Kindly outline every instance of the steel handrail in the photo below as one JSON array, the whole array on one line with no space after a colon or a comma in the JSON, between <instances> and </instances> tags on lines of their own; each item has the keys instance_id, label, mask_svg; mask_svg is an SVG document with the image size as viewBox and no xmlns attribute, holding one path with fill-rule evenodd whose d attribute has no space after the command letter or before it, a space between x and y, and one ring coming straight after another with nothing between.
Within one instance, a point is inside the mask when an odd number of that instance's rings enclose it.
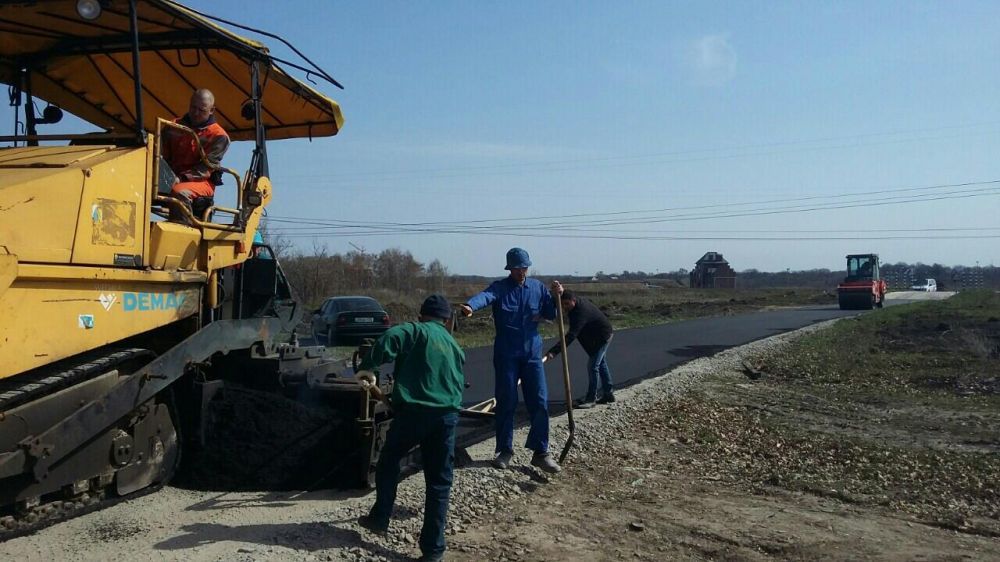
<instances>
[{"instance_id":1,"label":"steel handrail","mask_svg":"<svg viewBox=\"0 0 1000 562\"><path fill-rule=\"evenodd\" d=\"M164 127L177 130L194 138L201 162L209 167L213 170L231 175L236 183L237 206L237 210L234 214L239 215L243 200L244 194L244 184L241 177L235 170L219 165L214 165L209 161L199 138L194 130L178 123L160 118L157 118L157 139L161 141L163 137L162 133ZM162 155L162 142L158 143L157 148L156 160L158 164Z\"/></svg>"},{"instance_id":2,"label":"steel handrail","mask_svg":"<svg viewBox=\"0 0 1000 562\"><path fill-rule=\"evenodd\" d=\"M156 195L154 201L162 204L174 209L178 209L181 215L192 225L203 229L207 229L231 232L244 232L243 229L234 225L225 225L199 219L195 217L189 206L182 201L173 197L161 195ZM208 210L213 210L216 208L212 207ZM230 211L228 208L223 210Z\"/></svg>"}]
</instances>

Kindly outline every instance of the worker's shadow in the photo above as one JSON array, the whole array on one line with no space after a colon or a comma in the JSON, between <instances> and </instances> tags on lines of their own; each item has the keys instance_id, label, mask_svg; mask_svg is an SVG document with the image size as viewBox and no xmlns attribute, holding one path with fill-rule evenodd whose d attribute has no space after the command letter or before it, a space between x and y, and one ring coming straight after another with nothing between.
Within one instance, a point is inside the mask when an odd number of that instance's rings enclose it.
<instances>
[{"instance_id":1,"label":"worker's shadow","mask_svg":"<svg viewBox=\"0 0 1000 562\"><path fill-rule=\"evenodd\" d=\"M185 511L221 511L229 509L240 509L250 507L257 507L280 508L289 507L305 501L332 501L343 500L367 495L371 491L365 490L320 490L312 492L270 492L265 494L221 492L187 507Z\"/></svg>"},{"instance_id":2,"label":"worker's shadow","mask_svg":"<svg viewBox=\"0 0 1000 562\"><path fill-rule=\"evenodd\" d=\"M551 481L549 477L542 472L529 466L522 466L517 470L521 473L527 476L529 480L526 482L518 482L518 486L522 488L522 491L529 492L533 492L538 488L540 484L547 484Z\"/></svg>"},{"instance_id":3,"label":"worker's shadow","mask_svg":"<svg viewBox=\"0 0 1000 562\"><path fill-rule=\"evenodd\" d=\"M707 345L692 345L670 349L668 353L676 357L697 358L710 356L732 347L731 345L722 345L711 344Z\"/></svg>"},{"instance_id":4,"label":"worker's shadow","mask_svg":"<svg viewBox=\"0 0 1000 562\"><path fill-rule=\"evenodd\" d=\"M205 545L226 541L260 544L264 547L280 546L302 551L311 552L334 548L360 547L375 555L391 560L412 560L409 557L376 544L365 541L360 533L354 530L344 529L326 522L238 525L233 526L213 523L197 523L183 526L181 530L184 534L164 540L154 545L154 549L174 551L190 549Z\"/></svg>"},{"instance_id":5,"label":"worker's shadow","mask_svg":"<svg viewBox=\"0 0 1000 562\"><path fill-rule=\"evenodd\" d=\"M392 511L391 518L392 521L403 521L417 518L422 516L422 512L417 509L412 508L397 502L394 506ZM357 516L353 516L342 519L329 520L333 525L343 524L349 524L357 521Z\"/></svg>"},{"instance_id":6,"label":"worker's shadow","mask_svg":"<svg viewBox=\"0 0 1000 562\"><path fill-rule=\"evenodd\" d=\"M551 481L545 474L534 468L529 466L518 466L511 469L497 469L498 475L508 480L517 480L509 477L512 475L518 473L525 475L530 481L524 482L519 480L515 484L522 488L524 492L531 492L538 488L538 484L546 484ZM474 460L465 448L456 448L454 466L456 470L461 470L483 468L494 468L492 460Z\"/></svg>"},{"instance_id":7,"label":"worker's shadow","mask_svg":"<svg viewBox=\"0 0 1000 562\"><path fill-rule=\"evenodd\" d=\"M454 469L460 469L488 468L492 466L492 461L488 460L476 460L472 458L466 448L462 447L463 448L456 447L454 451Z\"/></svg>"}]
</instances>

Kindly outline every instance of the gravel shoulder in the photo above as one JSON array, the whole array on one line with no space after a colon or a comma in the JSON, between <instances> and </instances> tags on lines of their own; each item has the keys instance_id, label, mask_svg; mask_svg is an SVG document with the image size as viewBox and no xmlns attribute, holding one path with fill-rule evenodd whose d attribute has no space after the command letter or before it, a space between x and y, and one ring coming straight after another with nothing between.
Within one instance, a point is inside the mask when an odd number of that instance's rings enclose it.
<instances>
[{"instance_id":1,"label":"gravel shoulder","mask_svg":"<svg viewBox=\"0 0 1000 562\"><path fill-rule=\"evenodd\" d=\"M519 450L511 470L489 468L493 446L492 439L468 449L472 461L457 469L449 522L449 560L504 560L843 559L1000 559L1000 540L981 524L972 533L958 525L948 528L892 505L861 501L832 486L824 490L797 487L759 477L755 469L766 462L741 455L739 443L747 438L737 416L747 405L732 398L758 392L742 367L750 357L778 353L794 339L825 326L817 325L696 360L662 376L620 391L617 404L576 413L576 444L561 474L548 478L528 466L528 452ZM308 560L409 560L418 554L415 539L419 531L424 490L420 474L401 483L395 521L387 538L373 535L354 524L375 498L370 494L324 491L305 493L212 493L170 488L0 544L0 558L14 560L191 560L195 561ZM553 419L552 440L556 450L566 441L566 417ZM717 438L732 428L731 441ZM779 455L770 441L768 454ZM514 437L523 442L526 429Z\"/></svg>"}]
</instances>

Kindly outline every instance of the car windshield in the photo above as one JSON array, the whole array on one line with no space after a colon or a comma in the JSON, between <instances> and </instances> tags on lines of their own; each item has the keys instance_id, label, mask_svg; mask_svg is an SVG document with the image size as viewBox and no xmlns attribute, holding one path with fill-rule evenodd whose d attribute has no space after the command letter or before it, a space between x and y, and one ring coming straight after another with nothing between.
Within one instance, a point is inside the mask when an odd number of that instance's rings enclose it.
<instances>
[{"instance_id":1,"label":"car windshield","mask_svg":"<svg viewBox=\"0 0 1000 562\"><path fill-rule=\"evenodd\" d=\"M335 300L336 306L336 310L343 311L381 311L382 309L378 302L369 298L344 298Z\"/></svg>"}]
</instances>

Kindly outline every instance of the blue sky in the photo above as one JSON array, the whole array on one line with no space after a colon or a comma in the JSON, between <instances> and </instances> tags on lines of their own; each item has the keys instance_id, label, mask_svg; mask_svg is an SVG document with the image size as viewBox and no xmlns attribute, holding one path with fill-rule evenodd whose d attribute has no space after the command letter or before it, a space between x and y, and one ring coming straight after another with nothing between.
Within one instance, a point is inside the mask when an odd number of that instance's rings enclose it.
<instances>
[{"instance_id":1,"label":"blue sky","mask_svg":"<svg viewBox=\"0 0 1000 562\"><path fill-rule=\"evenodd\" d=\"M334 138L271 143L269 152L276 196L269 211L272 217L387 223L446 223L434 229L465 230L464 221L499 220L475 225L511 225L516 218L577 215L597 216L520 222L507 232L374 235L367 225L348 236L320 236L317 227L273 222L304 251L323 245L331 252L349 251L352 243L373 253L392 246L407 249L423 262L438 258L454 273L501 275L505 250L518 245L530 251L537 271L546 274L690 268L705 251L721 251L736 269L842 268L845 253L879 252L885 261L1000 264L998 238L943 238L1000 235L1000 184L899 191L1000 179L1000 5L995 2L294 2L216 0L189 2L194 8L285 36L347 87L343 91L322 83L319 88L340 103L347 122ZM775 214L778 207L852 201L855 207ZM529 224L565 221L577 238L539 238L556 233ZM864 201L889 197L912 199L915 194L940 194L940 200L887 205ZM226 162L242 167L250 148L236 144ZM758 215L692 220L700 213L741 214L750 208ZM611 218L620 223L598 228L577 223ZM822 240L760 240L775 237L818 238ZM993 228L973 231L931 230L952 228Z\"/></svg>"}]
</instances>

